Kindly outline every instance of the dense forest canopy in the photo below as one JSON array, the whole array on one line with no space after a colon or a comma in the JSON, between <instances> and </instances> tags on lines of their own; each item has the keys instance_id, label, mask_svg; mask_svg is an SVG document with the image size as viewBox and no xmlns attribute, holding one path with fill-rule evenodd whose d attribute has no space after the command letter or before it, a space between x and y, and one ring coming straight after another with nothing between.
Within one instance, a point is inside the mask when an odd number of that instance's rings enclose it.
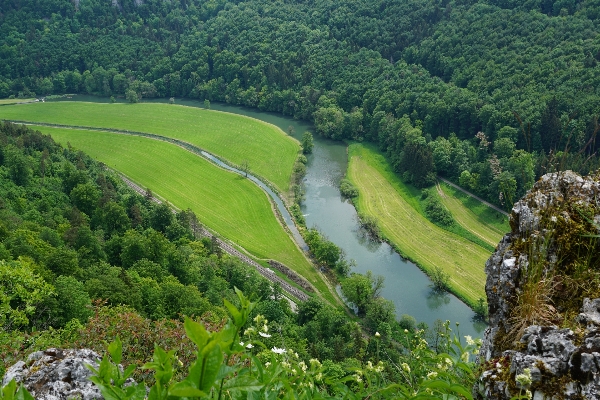
<instances>
[{"instance_id":1,"label":"dense forest canopy","mask_svg":"<svg viewBox=\"0 0 600 400\"><path fill-rule=\"evenodd\" d=\"M125 96L134 101L142 97L188 97L239 104L314 121L317 133L336 139L375 140L389 156L397 171L418 186L425 186L439 173L501 205L523 194L538 175L559 168L572 168L584 174L598 167L596 152L597 115L600 108L600 39L596 27L600 14L599 1L557 0L507 1L444 0L318 1L231 1L89 0L40 2L32 0L4 1L0 13L0 97L79 93ZM415 156L406 160L405 144ZM414 171L415 162L423 164Z\"/></svg>"}]
</instances>

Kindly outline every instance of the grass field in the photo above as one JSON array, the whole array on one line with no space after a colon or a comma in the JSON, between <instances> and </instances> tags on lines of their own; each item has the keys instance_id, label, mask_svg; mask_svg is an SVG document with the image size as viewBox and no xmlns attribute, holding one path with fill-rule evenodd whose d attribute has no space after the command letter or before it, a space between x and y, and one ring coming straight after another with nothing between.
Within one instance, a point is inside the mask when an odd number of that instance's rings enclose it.
<instances>
[{"instance_id":1,"label":"grass field","mask_svg":"<svg viewBox=\"0 0 600 400\"><path fill-rule=\"evenodd\" d=\"M440 197L442 202L452 214L456 222L485 242L495 248L498 243L505 233L509 232L510 228L507 217L497 212L479 201L448 185L441 181L438 188L441 190Z\"/></svg>"},{"instance_id":2,"label":"grass field","mask_svg":"<svg viewBox=\"0 0 600 400\"><path fill-rule=\"evenodd\" d=\"M373 146L355 143L349 146L349 158L348 177L359 190L360 194L356 202L358 210L376 217L383 234L403 255L416 263L428 273L437 265L450 275L450 290L473 307L479 298L485 298L484 287L485 283L484 264L490 255L489 251L457 235L442 229L428 221L419 211L419 191L404 184L391 169L384 157Z\"/></svg>"},{"instance_id":3,"label":"grass field","mask_svg":"<svg viewBox=\"0 0 600 400\"><path fill-rule=\"evenodd\" d=\"M272 182L282 194L288 192L292 170L300 148L299 142L288 136L277 127L251 118L227 113L177 105L149 103L127 104L111 104L76 102L48 102L40 103L0 107L0 119L17 120L79 126L107 128L145 132L179 139L191 143L233 163L238 165L248 160L251 172Z\"/></svg>"},{"instance_id":4,"label":"grass field","mask_svg":"<svg viewBox=\"0 0 600 400\"><path fill-rule=\"evenodd\" d=\"M171 144L146 138L103 132L36 126L32 127L50 135L64 145L68 143L114 169L123 173L142 186L148 188L180 209L191 208L205 225L246 249L259 258L271 258L282 262L295 270L311 282L325 298L335 304L335 300L324 282L274 216L271 205L266 194L247 179L219 168L202 158Z\"/></svg>"}]
</instances>

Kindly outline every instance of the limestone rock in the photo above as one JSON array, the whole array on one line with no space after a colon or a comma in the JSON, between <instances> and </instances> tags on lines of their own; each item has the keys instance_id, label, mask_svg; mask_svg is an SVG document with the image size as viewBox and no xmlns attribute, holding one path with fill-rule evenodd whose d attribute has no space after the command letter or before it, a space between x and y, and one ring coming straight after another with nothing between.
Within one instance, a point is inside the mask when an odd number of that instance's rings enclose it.
<instances>
[{"instance_id":1,"label":"limestone rock","mask_svg":"<svg viewBox=\"0 0 600 400\"><path fill-rule=\"evenodd\" d=\"M486 290L489 309L489 326L485 331L479 357L480 362L484 363L484 370L474 388L474 398L507 399L519 394L520 388L514 378L527 370L532 383L523 389L531 388L533 399L563 399L600 398L600 299L576 299L583 302L581 312L569 326L578 326L576 335L571 329L560 329L552 324L561 321L559 316L569 299L562 292L561 276L571 270L561 251L573 245L576 240L567 240L563 232L576 232L572 238L580 238L583 234L575 229L585 223L589 233L600 233L600 181L599 176L584 178L570 171L544 175L526 196L514 205L510 218L511 232L503 237L484 267L487 275ZM516 319L514 311L519 295L523 294L530 272L537 267L541 275L553 287L551 294L566 299L548 321L548 326L531 325L523 328ZM517 332L523 333L515 345L509 345L512 340L506 340L507 334L518 340ZM526 243L536 243L535 251L526 251ZM571 314L578 311L571 306ZM587 210L584 219L581 210Z\"/></svg>"},{"instance_id":2,"label":"limestone rock","mask_svg":"<svg viewBox=\"0 0 600 400\"><path fill-rule=\"evenodd\" d=\"M85 400L102 399L100 392L89 379L92 373L84 364L88 364L97 369L101 359L98 354L89 349L71 350L47 349L49 350L32 353L28 358L26 362L20 361L7 370L2 382L2 386L6 385L14 378L17 382L22 383L36 399L51 400L62 400L78 398Z\"/></svg>"}]
</instances>

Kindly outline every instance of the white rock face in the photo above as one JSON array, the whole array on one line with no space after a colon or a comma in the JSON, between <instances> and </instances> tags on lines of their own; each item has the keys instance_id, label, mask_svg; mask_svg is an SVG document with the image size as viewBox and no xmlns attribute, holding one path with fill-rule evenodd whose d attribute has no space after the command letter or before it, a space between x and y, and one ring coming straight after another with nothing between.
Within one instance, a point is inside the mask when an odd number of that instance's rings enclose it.
<instances>
[{"instance_id":1,"label":"white rock face","mask_svg":"<svg viewBox=\"0 0 600 400\"><path fill-rule=\"evenodd\" d=\"M515 300L522 291L532 256L543 257L545 262L545 271L559 271L563 266L557 262L561 243L545 247L545 252L535 255L524 253L518 254L517 245L527 240L542 242L545 237L551 237L558 220L567 223L579 217L576 212L562 206L566 204L600 209L600 176L584 178L570 171L544 175L526 196L513 206L510 222L512 231L503 238L486 264L485 269L487 275L486 292L489 308L489 326L484 334L483 344L479 356L480 360L488 363L486 369L481 375L473 390L474 398L507 400L517 394L515 377L529 369L533 399L600 399L600 299L584 299L577 321L582 328L577 335L570 329L560 329L555 326L541 326L533 325L526 328L516 349L499 348L495 339L513 328L511 318ZM600 223L600 215L592 215L591 220Z\"/></svg>"},{"instance_id":2,"label":"white rock face","mask_svg":"<svg viewBox=\"0 0 600 400\"><path fill-rule=\"evenodd\" d=\"M48 350L34 353L29 356L26 362L20 361L7 370L2 382L2 387L14 379L19 383L23 383L27 389L36 399L49 400L64 400L76 398L86 400L102 399L100 392L89 379L93 373L84 365L88 364L97 369L101 359L98 354L89 349L73 350L48 349Z\"/></svg>"}]
</instances>

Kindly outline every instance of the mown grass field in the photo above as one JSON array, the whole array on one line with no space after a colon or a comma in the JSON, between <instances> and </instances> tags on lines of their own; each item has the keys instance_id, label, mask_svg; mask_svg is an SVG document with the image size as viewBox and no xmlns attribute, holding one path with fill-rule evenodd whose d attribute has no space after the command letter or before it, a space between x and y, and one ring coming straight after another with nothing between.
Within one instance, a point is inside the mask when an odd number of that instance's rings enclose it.
<instances>
[{"instance_id":1,"label":"mown grass field","mask_svg":"<svg viewBox=\"0 0 600 400\"><path fill-rule=\"evenodd\" d=\"M191 143L233 163L238 165L247 160L251 171L273 183L281 193L286 193L289 188L293 166L300 149L299 142L288 136L275 126L250 118L233 114L177 105L149 103L127 104L112 104L77 102L48 102L0 107L0 119L17 120L77 126L107 128L145 132L179 139Z\"/></svg>"},{"instance_id":2,"label":"mown grass field","mask_svg":"<svg viewBox=\"0 0 600 400\"><path fill-rule=\"evenodd\" d=\"M141 186L148 188L180 209L190 208L196 213L203 224L246 249L259 258L270 258L280 261L292 268L311 282L325 298L335 304L335 300L322 279L295 244L276 218L266 193L245 178L217 167L200 157L171 144L142 137L103 132L35 126L33 128L50 135L64 146L68 143L114 169L123 173Z\"/></svg>"},{"instance_id":3,"label":"mown grass field","mask_svg":"<svg viewBox=\"0 0 600 400\"><path fill-rule=\"evenodd\" d=\"M452 214L456 222L485 242L495 248L503 235L510 231L510 227L508 223L508 218L475 199L452 187L441 181L438 187L441 189L440 198L442 202Z\"/></svg>"},{"instance_id":4,"label":"mown grass field","mask_svg":"<svg viewBox=\"0 0 600 400\"><path fill-rule=\"evenodd\" d=\"M485 283L484 264L490 255L489 251L455 234L438 227L425 218L419 211L418 190L405 185L392 170L385 157L376 150L374 146L356 143L349 145L349 156L348 177L359 190L356 205L359 211L376 217L383 235L406 257L418 264L425 272L431 272L437 265L450 275L450 290L473 307L479 298L485 298L484 287Z\"/></svg>"}]
</instances>

